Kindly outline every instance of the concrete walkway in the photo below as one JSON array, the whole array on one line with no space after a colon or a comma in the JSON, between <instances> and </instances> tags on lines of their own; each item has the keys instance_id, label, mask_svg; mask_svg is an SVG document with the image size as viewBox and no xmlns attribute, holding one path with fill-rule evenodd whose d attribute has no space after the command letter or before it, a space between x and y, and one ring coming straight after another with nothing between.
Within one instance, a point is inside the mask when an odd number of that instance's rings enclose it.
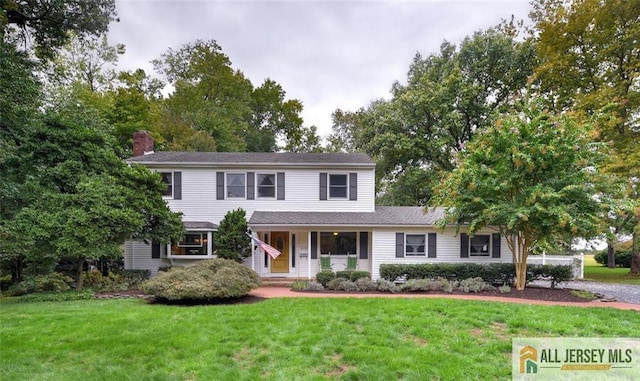
<instances>
[{"instance_id":1,"label":"concrete walkway","mask_svg":"<svg viewBox=\"0 0 640 381\"><path fill-rule=\"evenodd\" d=\"M391 294L343 293L302 292L295 292L286 287L262 287L250 292L250 295L265 298L287 298L296 297L319 298L333 298L337 297L348 298L431 298L442 298L472 300L483 300L487 301L511 303L541 305L571 306L578 307L605 307L626 310L631 310L640 311L640 305L620 302L602 302L598 301L579 303L522 299L506 297L489 296L475 295L471 294L467 295L453 294L449 295L445 294Z\"/></svg>"}]
</instances>

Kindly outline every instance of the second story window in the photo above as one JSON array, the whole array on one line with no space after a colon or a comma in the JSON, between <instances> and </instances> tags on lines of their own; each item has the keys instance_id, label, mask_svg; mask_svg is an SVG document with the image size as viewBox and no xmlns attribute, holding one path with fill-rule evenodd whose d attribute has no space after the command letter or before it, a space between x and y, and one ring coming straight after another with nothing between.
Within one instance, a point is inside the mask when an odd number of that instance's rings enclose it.
<instances>
[{"instance_id":1,"label":"second story window","mask_svg":"<svg viewBox=\"0 0 640 381\"><path fill-rule=\"evenodd\" d=\"M346 174L329 174L329 198L347 198L348 194L348 179Z\"/></svg>"},{"instance_id":2,"label":"second story window","mask_svg":"<svg viewBox=\"0 0 640 381\"><path fill-rule=\"evenodd\" d=\"M275 198L276 194L276 174L257 174L257 196L260 198Z\"/></svg>"},{"instance_id":3,"label":"second story window","mask_svg":"<svg viewBox=\"0 0 640 381\"><path fill-rule=\"evenodd\" d=\"M163 196L168 197L173 197L173 173L171 172L161 172L160 174L162 178L162 180L166 185L166 187L162 193Z\"/></svg>"},{"instance_id":4,"label":"second story window","mask_svg":"<svg viewBox=\"0 0 640 381\"><path fill-rule=\"evenodd\" d=\"M228 173L226 176L227 187L226 192L226 198L245 198L246 182L246 178L244 173Z\"/></svg>"}]
</instances>

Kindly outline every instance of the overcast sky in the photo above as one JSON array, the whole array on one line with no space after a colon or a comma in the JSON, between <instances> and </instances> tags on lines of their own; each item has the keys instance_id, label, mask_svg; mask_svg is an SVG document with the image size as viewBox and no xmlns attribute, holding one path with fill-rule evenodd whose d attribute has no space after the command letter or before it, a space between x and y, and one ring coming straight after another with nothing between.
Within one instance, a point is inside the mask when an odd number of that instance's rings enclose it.
<instances>
[{"instance_id":1,"label":"overcast sky","mask_svg":"<svg viewBox=\"0 0 640 381\"><path fill-rule=\"evenodd\" d=\"M267 77L283 85L288 97L302 100L305 125L316 125L323 136L331 132L331 113L337 108L353 111L368 105L370 101L381 97L388 98L391 85L396 81L405 82L409 66L417 51L424 56L437 52L443 39L458 44L464 37L476 31L488 28L513 15L518 19L526 19L531 7L527 0L460 1L431 0L413 1L259 1L116 0L119 22L111 25L109 37L111 44L124 43L127 49L118 66L122 70L142 68L149 73L154 72L150 61L158 57L170 47L176 49L186 43L198 40L216 40L235 68L242 71L257 88Z\"/></svg>"}]
</instances>

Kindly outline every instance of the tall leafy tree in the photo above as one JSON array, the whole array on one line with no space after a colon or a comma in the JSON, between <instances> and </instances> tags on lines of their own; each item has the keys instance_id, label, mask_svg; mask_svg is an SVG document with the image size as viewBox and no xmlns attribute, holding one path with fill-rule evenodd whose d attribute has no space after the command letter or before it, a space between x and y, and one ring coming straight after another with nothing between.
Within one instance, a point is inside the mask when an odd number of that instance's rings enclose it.
<instances>
[{"instance_id":1,"label":"tall leafy tree","mask_svg":"<svg viewBox=\"0 0 640 381\"><path fill-rule=\"evenodd\" d=\"M0 38L9 38L13 41L20 42L22 46L29 48L34 47L37 55L44 58L51 58L56 49L69 41L70 31L80 36L98 36L107 32L109 23L116 20L115 0L32 0L28 1L14 0L0 0Z\"/></svg>"},{"instance_id":2,"label":"tall leafy tree","mask_svg":"<svg viewBox=\"0 0 640 381\"><path fill-rule=\"evenodd\" d=\"M549 237L562 235L590 237L597 233L600 206L596 194L599 182L597 172L601 157L584 127L579 125L567 115L557 117L545 111L538 101L524 105L523 109L503 116L491 127L475 135L473 140L460 153L460 164L439 187L439 200L449 206L446 219L441 220L442 227L448 223L467 224L471 235L484 227L494 227L504 236L513 255L517 275L516 286L518 290L524 289L526 281L526 264L528 255L535 246L548 241Z\"/></svg>"},{"instance_id":3,"label":"tall leafy tree","mask_svg":"<svg viewBox=\"0 0 640 381\"><path fill-rule=\"evenodd\" d=\"M548 0L538 0L533 2L531 17L536 25L538 54L541 61L535 72L541 90L545 92L548 106L558 111L572 110L581 114L581 119L595 122L594 140L609 143L613 146L608 165L603 168L610 176L618 176L627 192L615 192L622 198L616 203L612 203L613 208L603 213L608 239L611 265L616 233L632 234L636 238L640 233L640 214L630 213L628 205L633 209L637 208L637 191L640 181L640 156L637 149L637 143L640 139L640 87L638 83L640 68L640 3L636 1L612 0L576 0L570 1ZM634 237L634 265L631 273L640 274L640 245ZM630 214L634 222L630 226L627 222Z\"/></svg>"},{"instance_id":4,"label":"tall leafy tree","mask_svg":"<svg viewBox=\"0 0 640 381\"><path fill-rule=\"evenodd\" d=\"M250 255L250 239L247 234L248 230L246 218L246 212L240 208L235 210L228 212L220 222L218 229L213 238L216 248L216 255L220 258L230 259L240 263Z\"/></svg>"},{"instance_id":5,"label":"tall leafy tree","mask_svg":"<svg viewBox=\"0 0 640 381\"><path fill-rule=\"evenodd\" d=\"M438 175L439 171L450 171L455 167L454 156L477 131L487 128L494 119L494 114L509 105L513 94L525 88L528 75L532 72L535 56L534 48L529 40L520 42L507 32L491 29L466 38L458 47L446 41L441 45L439 53L423 58L420 54L416 55L410 68L406 84L396 83L393 87L391 100L374 100L367 109L362 109L353 114L338 110L334 115L334 128L337 134L330 140L346 142L345 148L368 152L378 163L377 170L378 190L384 194L378 202L386 204L424 205L432 198L432 192L428 182ZM406 189L413 189L411 196L407 197Z\"/></svg>"}]
</instances>

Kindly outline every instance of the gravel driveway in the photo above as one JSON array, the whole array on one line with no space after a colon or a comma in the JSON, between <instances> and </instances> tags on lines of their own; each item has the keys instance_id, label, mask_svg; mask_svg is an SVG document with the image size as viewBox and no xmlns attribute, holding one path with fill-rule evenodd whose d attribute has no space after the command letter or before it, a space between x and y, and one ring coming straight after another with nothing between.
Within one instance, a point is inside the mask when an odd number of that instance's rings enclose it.
<instances>
[{"instance_id":1,"label":"gravel driveway","mask_svg":"<svg viewBox=\"0 0 640 381\"><path fill-rule=\"evenodd\" d=\"M640 285L617 284L588 281L570 281L559 284L557 287L574 289L585 290L604 295L607 298L612 298L618 301L627 303L640 304ZM544 281L542 282L531 282L535 285L549 287L549 282Z\"/></svg>"}]
</instances>

